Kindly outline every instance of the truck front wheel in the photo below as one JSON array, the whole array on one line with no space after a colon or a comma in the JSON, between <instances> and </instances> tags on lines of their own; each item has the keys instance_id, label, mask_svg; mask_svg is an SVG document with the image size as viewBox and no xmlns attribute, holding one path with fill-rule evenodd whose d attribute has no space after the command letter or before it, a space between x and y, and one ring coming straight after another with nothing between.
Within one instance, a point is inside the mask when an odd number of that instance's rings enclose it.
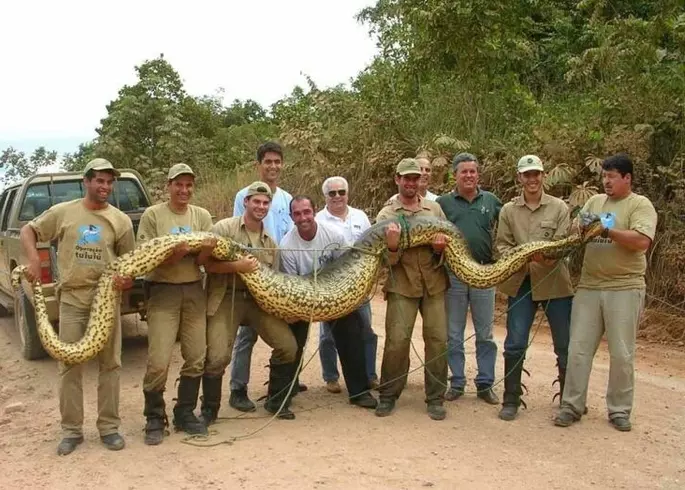
<instances>
[{"instance_id":1,"label":"truck front wheel","mask_svg":"<svg viewBox=\"0 0 685 490\"><path fill-rule=\"evenodd\" d=\"M14 312L15 324L19 332L21 344L21 352L23 357L28 360L34 360L44 358L47 354L43 347L38 334L35 316L35 312L33 306L21 286L18 294L15 295L14 302Z\"/></svg>"}]
</instances>

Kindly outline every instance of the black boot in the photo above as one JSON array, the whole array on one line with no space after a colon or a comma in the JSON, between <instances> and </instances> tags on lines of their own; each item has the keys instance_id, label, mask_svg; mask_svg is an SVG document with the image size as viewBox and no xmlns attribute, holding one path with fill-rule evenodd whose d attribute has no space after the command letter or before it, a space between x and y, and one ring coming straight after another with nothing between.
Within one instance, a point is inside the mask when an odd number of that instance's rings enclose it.
<instances>
[{"instance_id":1,"label":"black boot","mask_svg":"<svg viewBox=\"0 0 685 490\"><path fill-rule=\"evenodd\" d=\"M505 368L504 366L505 376L504 383L505 389L503 399L502 408L499 413L499 418L503 420L510 421L515 419L520 405L526 406L521 397L523 393L522 388L521 378L523 367L524 356L519 356L515 357L505 357Z\"/></svg>"},{"instance_id":2,"label":"black boot","mask_svg":"<svg viewBox=\"0 0 685 490\"><path fill-rule=\"evenodd\" d=\"M165 428L169 425L165 411L165 404L163 396L163 392L158 392L144 391L145 404L144 411L144 416L146 417L145 436L144 441L146 445L157 445L162 442L165 434Z\"/></svg>"},{"instance_id":3,"label":"black boot","mask_svg":"<svg viewBox=\"0 0 685 490\"><path fill-rule=\"evenodd\" d=\"M222 376L210 376L206 375L202 377L202 390L203 394L201 398L201 421L207 426L208 426L215 422L218 416L222 389Z\"/></svg>"},{"instance_id":4,"label":"black boot","mask_svg":"<svg viewBox=\"0 0 685 490\"><path fill-rule=\"evenodd\" d=\"M208 435L207 427L195 416L194 411L197 403L200 385L202 377L195 377L181 376L178 386L178 391L177 402L173 410L174 417L173 424L177 430L181 430L191 435Z\"/></svg>"},{"instance_id":5,"label":"black boot","mask_svg":"<svg viewBox=\"0 0 685 490\"><path fill-rule=\"evenodd\" d=\"M268 412L274 414L278 413L278 418L286 420L291 420L295 418L295 414L289 410L290 401L293 395L287 396L290 389L290 383L292 383L295 376L298 365L294 363L284 364L276 364L270 363L270 369L267 398L265 402L264 407ZM297 390L297 386L294 386L292 391Z\"/></svg>"}]
</instances>

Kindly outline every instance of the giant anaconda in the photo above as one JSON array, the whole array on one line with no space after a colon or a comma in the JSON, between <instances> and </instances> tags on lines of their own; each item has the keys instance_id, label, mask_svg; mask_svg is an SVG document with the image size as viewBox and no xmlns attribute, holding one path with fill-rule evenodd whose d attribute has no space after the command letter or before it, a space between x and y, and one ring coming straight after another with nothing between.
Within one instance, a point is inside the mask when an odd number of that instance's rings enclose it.
<instances>
[{"instance_id":1,"label":"giant anaconda","mask_svg":"<svg viewBox=\"0 0 685 490\"><path fill-rule=\"evenodd\" d=\"M388 220L376 224L364 233L354 245L320 270L317 275L299 276L280 273L262 265L255 272L240 274L258 304L266 311L289 322L299 320L326 321L341 317L356 309L366 300L374 285L383 262L386 225L399 220ZM169 257L177 243L187 242L192 252L198 252L203 239L213 235L207 233L161 236L144 243L131 252L115 260L106 268L99 281L86 332L80 340L74 343L67 343L60 340L49 322L41 285L38 281L32 283L38 333L44 348L54 358L69 364L82 363L94 357L105 345L113 328L115 307L120 301L121 293L114 288L113 279L114 274L133 277L145 276ZM446 264L456 276L466 283L479 288L492 287L504 281L521 268L538 252L550 258L558 258L568 254L601 232L599 217L585 215L582 222L584 227L582 232L557 241L541 241L524 244L512 249L494 264L482 265L474 261L458 228L448 221L436 218L417 217L402 219L401 249L429 245L437 233L447 234L448 242L444 255ZM217 236L218 242L211 255L219 260L236 260L250 253L246 248L229 239ZM12 271L12 283L18 289L26 266L19 266Z\"/></svg>"}]
</instances>

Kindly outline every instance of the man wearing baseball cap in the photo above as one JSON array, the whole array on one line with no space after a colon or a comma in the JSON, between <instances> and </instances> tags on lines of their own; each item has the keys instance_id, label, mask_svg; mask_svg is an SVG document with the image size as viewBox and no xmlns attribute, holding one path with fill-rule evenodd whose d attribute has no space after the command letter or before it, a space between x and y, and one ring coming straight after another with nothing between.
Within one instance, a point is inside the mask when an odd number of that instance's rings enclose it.
<instances>
[{"instance_id":1,"label":"man wearing baseball cap","mask_svg":"<svg viewBox=\"0 0 685 490\"><path fill-rule=\"evenodd\" d=\"M559 397L563 393L566 369L573 290L566 260L546 259L538 253L528 264L499 286L500 291L508 295L507 332L504 344L504 391L502 408L498 415L502 420L511 421L516 417L521 401L521 378L530 332L538 307L542 308L549 322L557 361L558 379L560 386ZM517 166L517 178L522 187L522 193L504 205L500 213L496 244L497 253L503 254L515 247L533 241L561 239L568 235L570 226L569 210L565 202L544 192L545 170L540 158L534 155L526 155L519 159Z\"/></svg>"},{"instance_id":2,"label":"man wearing baseball cap","mask_svg":"<svg viewBox=\"0 0 685 490\"><path fill-rule=\"evenodd\" d=\"M192 413L196 406L205 362L206 340L206 298L202 284L200 266L206 263L216 243L216 239L207 238L199 254L193 257L186 242L180 242L169 257L145 278L147 295L148 353L147 369L143 380L145 427L145 444L156 445L163 441L166 422L165 403L163 395L166 387L169 366L176 338L180 336L181 352L184 362L181 369L173 420L173 425L189 434L207 434L206 426ZM184 163L178 163L169 168L167 184L169 201L148 207L141 217L137 238L139 244L160 236L212 231L212 217L206 209L190 204L194 189L195 175L191 167Z\"/></svg>"},{"instance_id":3,"label":"man wearing baseball cap","mask_svg":"<svg viewBox=\"0 0 685 490\"><path fill-rule=\"evenodd\" d=\"M84 175L86 175L90 172L97 172L102 171L109 172L116 177L120 177L120 172L113 167L112 163L107 160L103 158L95 158L89 162L84 169Z\"/></svg>"},{"instance_id":4,"label":"man wearing baseball cap","mask_svg":"<svg viewBox=\"0 0 685 490\"><path fill-rule=\"evenodd\" d=\"M445 291L449 285L445 267L439 267L437 253L441 253L446 245L446 236L439 234L430 246L415 247L404 250L399 249L401 230L398 217L428 216L446 218L438 204L420 196L418 188L422 172L419 164L415 159L407 158L397 164L394 180L398 187L398 194L388 201L376 217L376 221L393 220L386 225L386 238L390 268L390 276L384 287L387 303L386 320L386 337L381 370L380 400L376 412L377 417L391 415L396 402L404 388L408 372L411 335L418 312L422 314L426 364L424 368L427 411L432 420L444 420L446 413L443 404L444 387L447 381L447 362L444 354L447 347L447 328L445 308Z\"/></svg>"}]
</instances>

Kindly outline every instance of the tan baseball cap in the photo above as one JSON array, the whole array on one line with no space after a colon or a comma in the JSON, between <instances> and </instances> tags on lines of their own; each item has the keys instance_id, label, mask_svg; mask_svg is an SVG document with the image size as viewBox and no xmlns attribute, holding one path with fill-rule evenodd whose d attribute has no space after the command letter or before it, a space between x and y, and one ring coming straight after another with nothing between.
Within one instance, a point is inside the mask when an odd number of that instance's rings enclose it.
<instances>
[{"instance_id":1,"label":"tan baseball cap","mask_svg":"<svg viewBox=\"0 0 685 490\"><path fill-rule=\"evenodd\" d=\"M194 172L190 166L184 163L179 163L172 166L169 171L168 176L168 180L172 180L181 175L186 174L195 176Z\"/></svg>"},{"instance_id":2,"label":"tan baseball cap","mask_svg":"<svg viewBox=\"0 0 685 490\"><path fill-rule=\"evenodd\" d=\"M116 177L120 177L120 172L116 169L114 167L111 162L103 158L96 158L90 161L89 161L83 171L84 175L90 170L97 171L111 171Z\"/></svg>"},{"instance_id":3,"label":"tan baseball cap","mask_svg":"<svg viewBox=\"0 0 685 490\"><path fill-rule=\"evenodd\" d=\"M420 166L416 160L412 158L405 158L399 162L396 168L396 173L400 175L416 174L421 175L421 170Z\"/></svg>"},{"instance_id":4,"label":"tan baseball cap","mask_svg":"<svg viewBox=\"0 0 685 490\"><path fill-rule=\"evenodd\" d=\"M247 190L246 197L250 197L254 195L264 195L269 197L269 199L272 199L272 192L268 184L261 181L256 181L249 185Z\"/></svg>"},{"instance_id":5,"label":"tan baseball cap","mask_svg":"<svg viewBox=\"0 0 685 490\"><path fill-rule=\"evenodd\" d=\"M517 172L522 173L533 170L544 172L544 167L541 160L538 156L534 155L528 155L521 157L517 164Z\"/></svg>"}]
</instances>

